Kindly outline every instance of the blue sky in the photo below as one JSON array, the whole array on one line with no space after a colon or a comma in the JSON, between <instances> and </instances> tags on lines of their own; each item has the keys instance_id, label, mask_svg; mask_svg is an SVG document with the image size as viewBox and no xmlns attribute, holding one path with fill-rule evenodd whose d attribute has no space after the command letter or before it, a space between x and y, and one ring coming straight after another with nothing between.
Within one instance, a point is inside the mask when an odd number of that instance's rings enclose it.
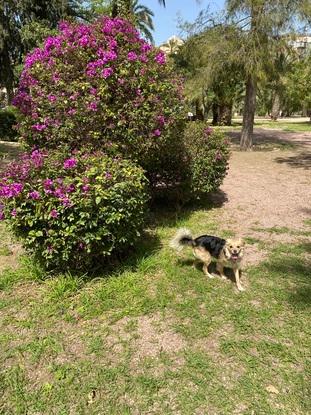
<instances>
[{"instance_id":1,"label":"blue sky","mask_svg":"<svg viewBox=\"0 0 311 415\"><path fill-rule=\"evenodd\" d=\"M166 41L171 35L180 35L179 30L177 27L177 16L180 15L182 19L191 22L195 20L201 10L209 6L211 11L217 11L221 10L224 4L224 0L198 0L200 1L192 0L166 0L166 8L159 6L158 0L140 0L140 3L149 7L153 11L155 15L154 19L155 31L153 35L155 40L156 46Z\"/></svg>"}]
</instances>

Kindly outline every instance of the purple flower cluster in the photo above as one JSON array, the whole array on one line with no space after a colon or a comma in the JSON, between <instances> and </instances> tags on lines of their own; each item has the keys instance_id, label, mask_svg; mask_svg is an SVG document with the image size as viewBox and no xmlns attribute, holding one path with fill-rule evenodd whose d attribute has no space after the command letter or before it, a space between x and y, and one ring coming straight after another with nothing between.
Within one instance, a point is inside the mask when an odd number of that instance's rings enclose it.
<instances>
[{"instance_id":1,"label":"purple flower cluster","mask_svg":"<svg viewBox=\"0 0 311 415\"><path fill-rule=\"evenodd\" d=\"M0 181L0 197L7 198L14 198L16 197L22 192L23 188L23 184L21 183L7 183L4 179L1 183Z\"/></svg>"},{"instance_id":2,"label":"purple flower cluster","mask_svg":"<svg viewBox=\"0 0 311 415\"><path fill-rule=\"evenodd\" d=\"M76 167L77 163L77 160L73 158L70 158L65 160L63 165L64 169L70 169Z\"/></svg>"},{"instance_id":3,"label":"purple flower cluster","mask_svg":"<svg viewBox=\"0 0 311 415\"><path fill-rule=\"evenodd\" d=\"M155 56L155 60L158 64L163 65L166 63L166 57L164 52L162 51L161 51Z\"/></svg>"}]
</instances>

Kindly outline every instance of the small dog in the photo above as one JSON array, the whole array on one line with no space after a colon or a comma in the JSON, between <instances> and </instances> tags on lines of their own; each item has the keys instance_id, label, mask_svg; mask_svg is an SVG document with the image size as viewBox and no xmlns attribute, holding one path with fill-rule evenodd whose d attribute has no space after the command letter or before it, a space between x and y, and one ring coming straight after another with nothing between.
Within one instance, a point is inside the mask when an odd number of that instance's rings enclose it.
<instances>
[{"instance_id":1,"label":"small dog","mask_svg":"<svg viewBox=\"0 0 311 415\"><path fill-rule=\"evenodd\" d=\"M185 246L189 246L193 248L193 255L203 263L203 272L210 278L214 278L214 276L208 272L208 267L214 257L217 261L216 268L222 279L226 279L224 272L224 266L233 269L235 277L237 288L240 291L244 291L240 281L242 261L244 253L244 242L240 239L230 239L226 240L215 236L205 235L200 236L194 239L191 233L188 229L179 229L175 236L170 243L171 247L179 251Z\"/></svg>"}]
</instances>

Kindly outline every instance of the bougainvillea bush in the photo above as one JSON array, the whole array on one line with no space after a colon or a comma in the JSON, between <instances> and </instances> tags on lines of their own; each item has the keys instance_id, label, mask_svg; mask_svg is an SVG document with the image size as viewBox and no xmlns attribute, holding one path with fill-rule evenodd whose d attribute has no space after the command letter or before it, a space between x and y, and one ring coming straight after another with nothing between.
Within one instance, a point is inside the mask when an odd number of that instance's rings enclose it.
<instances>
[{"instance_id":1,"label":"bougainvillea bush","mask_svg":"<svg viewBox=\"0 0 311 415\"><path fill-rule=\"evenodd\" d=\"M229 153L229 139L220 131L207 126L204 122L197 121L188 123L184 133L184 144L187 155L187 161L190 184L191 192L193 196L202 196L218 189L222 182L226 174L228 167Z\"/></svg>"},{"instance_id":2,"label":"bougainvillea bush","mask_svg":"<svg viewBox=\"0 0 311 415\"><path fill-rule=\"evenodd\" d=\"M47 38L42 48L36 49L26 58L15 103L25 116L18 129L24 142L31 148L57 148L64 143L74 149L90 144L93 149L109 151L110 147L116 148L125 156L137 161L146 171L154 173L153 162L161 157L165 150L167 143L175 140L177 146L180 141L180 132L183 125L184 112L181 93L181 83L174 75L166 60L164 53L141 39L136 29L127 21L120 18L112 19L105 16L90 25L62 22L58 36Z\"/></svg>"},{"instance_id":3,"label":"bougainvillea bush","mask_svg":"<svg viewBox=\"0 0 311 415\"><path fill-rule=\"evenodd\" d=\"M65 152L53 151L47 152L36 150L29 154L24 154L20 161L10 165L0 181L0 197L1 203L0 218L8 221L15 235L22 238L25 248L32 252L48 268L59 268L82 269L92 265L96 259L102 260L114 252L121 252L134 243L142 229L146 202L146 181L142 169L131 162L118 157L111 158L102 153L85 153L77 151L68 156Z\"/></svg>"}]
</instances>

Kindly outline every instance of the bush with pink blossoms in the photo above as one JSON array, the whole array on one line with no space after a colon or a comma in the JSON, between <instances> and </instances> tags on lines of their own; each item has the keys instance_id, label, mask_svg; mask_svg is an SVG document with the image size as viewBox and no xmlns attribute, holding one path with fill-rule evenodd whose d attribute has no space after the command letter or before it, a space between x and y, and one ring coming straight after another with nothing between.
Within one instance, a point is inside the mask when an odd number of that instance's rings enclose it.
<instances>
[{"instance_id":1,"label":"bush with pink blossoms","mask_svg":"<svg viewBox=\"0 0 311 415\"><path fill-rule=\"evenodd\" d=\"M113 19L104 16L92 24L78 24L61 23L59 35L46 39L43 47L36 49L26 57L15 104L25 116L19 125L19 132L23 140L30 148L34 146L45 149L53 149L65 144L76 150L88 144L93 149L108 151L111 145L116 146L119 152L126 157L136 161L145 169L148 176L154 177L162 171L156 171L155 165L167 150L167 146L180 146L184 114L180 80L176 78L166 60L164 53L141 39L136 29L127 21L120 18Z\"/></svg>"},{"instance_id":2,"label":"bush with pink blossoms","mask_svg":"<svg viewBox=\"0 0 311 415\"><path fill-rule=\"evenodd\" d=\"M34 254L46 268L88 269L96 261L101 261L114 252L120 253L134 243L143 227L146 199L146 181L142 169L119 157L112 158L102 153L86 153L77 151L70 154L57 151L44 152L36 150L29 155L23 155L20 161L12 163L0 180L0 219L5 220L9 223L15 235L21 238L25 248Z\"/></svg>"}]
</instances>

